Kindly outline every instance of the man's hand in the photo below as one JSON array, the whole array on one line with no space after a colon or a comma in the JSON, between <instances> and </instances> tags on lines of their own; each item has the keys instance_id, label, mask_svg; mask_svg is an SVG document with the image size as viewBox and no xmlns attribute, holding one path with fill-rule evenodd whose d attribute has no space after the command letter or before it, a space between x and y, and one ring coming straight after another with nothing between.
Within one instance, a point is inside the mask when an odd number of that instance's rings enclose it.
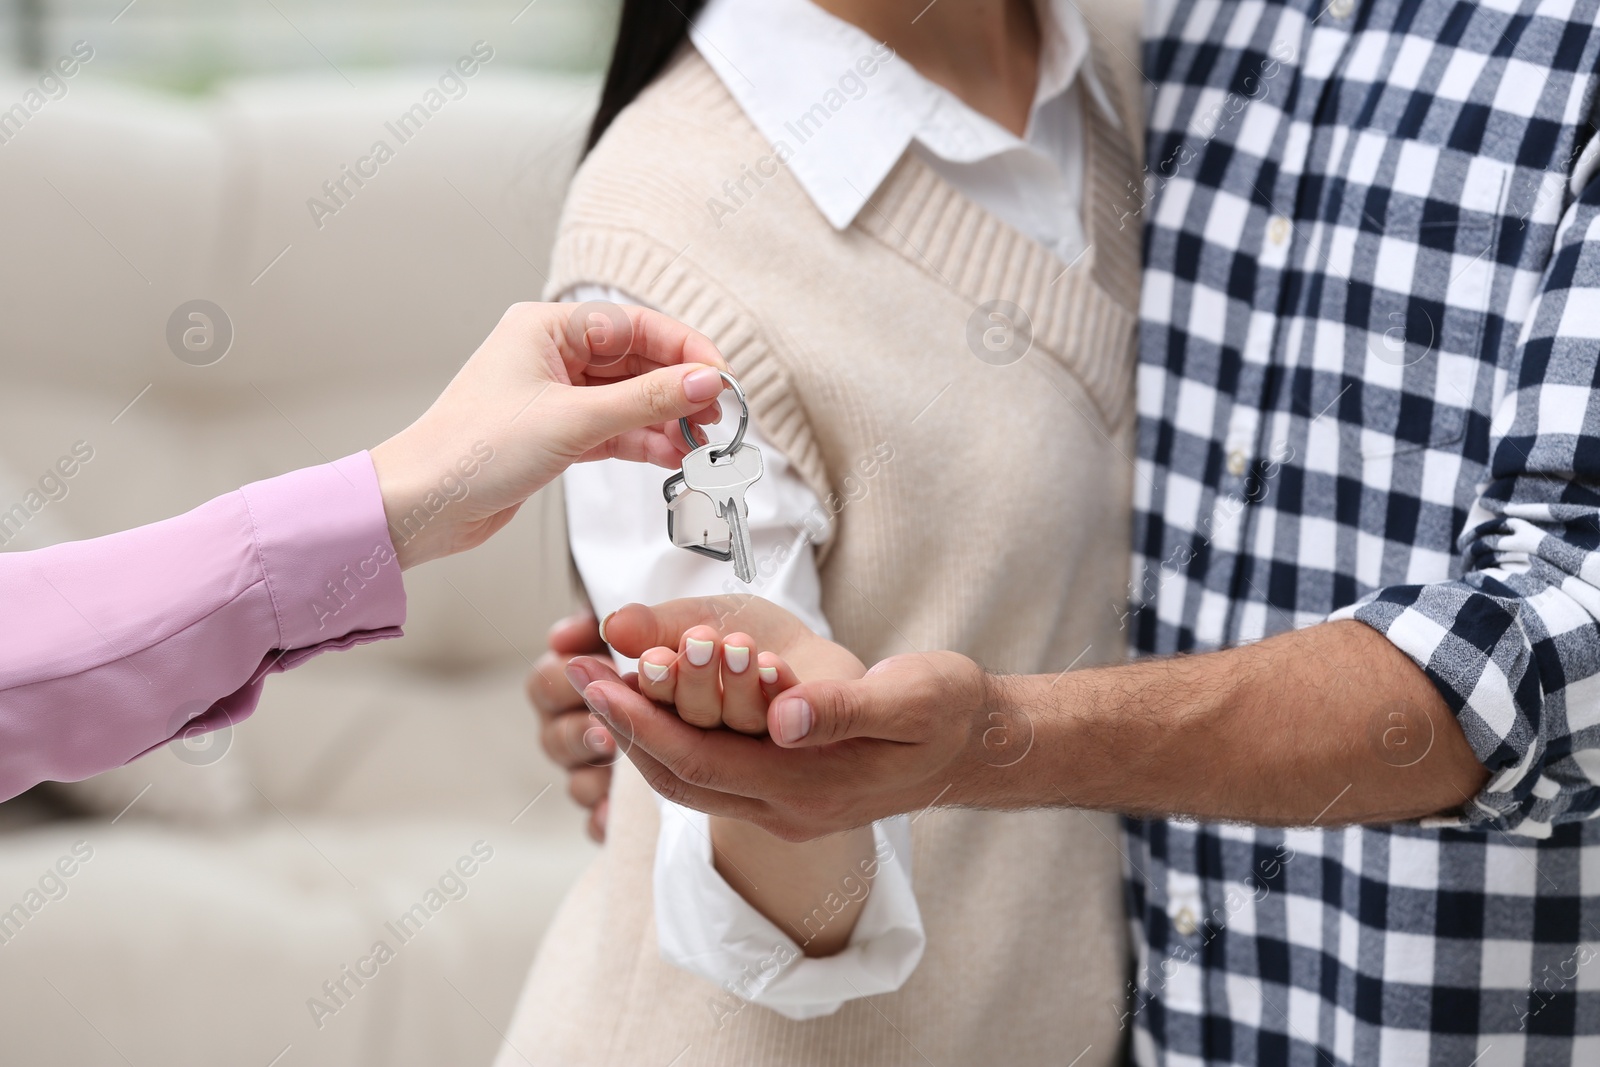
<instances>
[{"instance_id":1,"label":"man's hand","mask_svg":"<svg viewBox=\"0 0 1600 1067\"><path fill-rule=\"evenodd\" d=\"M593 615L586 613L560 620L548 633L548 649L536 662L526 681L527 693L540 718L542 747L550 758L569 773L569 793L578 804L589 811L588 832L595 841L603 842L605 837L611 769L617 749L609 731L589 711L565 672L568 665L576 656L606 656L607 649Z\"/></svg>"}]
</instances>

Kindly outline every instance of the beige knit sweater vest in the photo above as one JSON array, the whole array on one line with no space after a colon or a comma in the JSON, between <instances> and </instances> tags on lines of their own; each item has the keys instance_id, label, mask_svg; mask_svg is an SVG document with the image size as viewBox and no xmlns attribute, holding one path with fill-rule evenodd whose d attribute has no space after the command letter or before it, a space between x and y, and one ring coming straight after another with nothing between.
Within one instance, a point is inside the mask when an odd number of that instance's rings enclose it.
<instances>
[{"instance_id":1,"label":"beige knit sweater vest","mask_svg":"<svg viewBox=\"0 0 1600 1067\"><path fill-rule=\"evenodd\" d=\"M618 287L707 333L730 360L766 433L836 514L834 535L820 553L824 609L839 639L868 663L896 653L953 648L999 671L1040 672L1118 660L1123 650L1118 611L1127 583L1132 351L1138 285L1136 220L1126 220L1138 132L1129 107L1114 126L1085 95L1088 252L1070 267L961 196L909 152L847 231L835 234L699 56L687 51L614 125L578 174L563 217L548 291L589 283ZM1127 954L1114 819L1072 811L1001 813L931 809L914 822L913 872L929 943L919 969L898 993L850 1002L831 1017L794 1023L662 962L658 953L650 887L658 816L646 786L624 759L613 786L608 844L563 905L543 943L499 1063L644 1067L707 1065L1100 1065L1117 1061ZM1091 24L1118 37L1095 41L1096 61L1115 99L1128 89L1114 71L1137 52L1136 7L1086 4ZM980 305L1009 300L1031 318L1032 348L992 352L982 334L996 326ZM994 748L997 777L1025 766L1028 738Z\"/></svg>"}]
</instances>

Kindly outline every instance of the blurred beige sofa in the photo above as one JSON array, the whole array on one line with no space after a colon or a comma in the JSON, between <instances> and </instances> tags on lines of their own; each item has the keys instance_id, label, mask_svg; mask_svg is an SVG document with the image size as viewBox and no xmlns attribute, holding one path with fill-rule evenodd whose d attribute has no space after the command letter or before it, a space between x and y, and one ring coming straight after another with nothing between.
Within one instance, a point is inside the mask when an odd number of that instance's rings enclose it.
<instances>
[{"instance_id":1,"label":"blurred beige sofa","mask_svg":"<svg viewBox=\"0 0 1600 1067\"><path fill-rule=\"evenodd\" d=\"M545 921L591 851L561 777L542 757L520 685L548 623L573 607L559 496L546 491L485 549L409 573L407 638L322 657L269 683L261 708L228 736L158 753L83 784L43 787L0 808L0 1063L11 1065L465 1065L490 1063ZM338 457L378 442L420 412L511 302L537 296L554 223L594 95L593 83L483 70L400 142L387 125L426 101L442 70L243 82L196 101L95 83L83 71L0 145L0 513L27 499L64 454L93 450L71 479L45 482L44 504L5 530L6 551L97 535L172 515L251 480ZM233 336L225 356L169 345L169 317L196 298L219 305ZM25 98L33 77L0 77L0 109ZM331 201L346 166L370 172ZM381 139L393 150L381 165L359 163Z\"/></svg>"}]
</instances>

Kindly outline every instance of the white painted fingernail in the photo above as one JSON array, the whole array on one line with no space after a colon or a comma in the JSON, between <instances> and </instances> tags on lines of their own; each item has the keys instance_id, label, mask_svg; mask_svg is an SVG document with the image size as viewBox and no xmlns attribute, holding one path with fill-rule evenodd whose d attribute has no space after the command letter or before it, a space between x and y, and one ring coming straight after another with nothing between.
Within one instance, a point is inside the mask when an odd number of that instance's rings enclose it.
<instances>
[{"instance_id":1,"label":"white painted fingernail","mask_svg":"<svg viewBox=\"0 0 1600 1067\"><path fill-rule=\"evenodd\" d=\"M705 666L710 662L713 653L715 641L688 639L686 652L689 662L695 666Z\"/></svg>"},{"instance_id":2,"label":"white painted fingernail","mask_svg":"<svg viewBox=\"0 0 1600 1067\"><path fill-rule=\"evenodd\" d=\"M750 648L741 646L727 645L724 648L724 660L730 671L737 674L742 673L748 668L750 659Z\"/></svg>"},{"instance_id":3,"label":"white painted fingernail","mask_svg":"<svg viewBox=\"0 0 1600 1067\"><path fill-rule=\"evenodd\" d=\"M762 682L769 685L776 684L778 677L778 669L775 667L763 666L758 668L759 676Z\"/></svg>"},{"instance_id":4,"label":"white painted fingernail","mask_svg":"<svg viewBox=\"0 0 1600 1067\"><path fill-rule=\"evenodd\" d=\"M614 612L601 619L598 625L599 633L603 642L609 644L606 634L606 624L615 613Z\"/></svg>"},{"instance_id":5,"label":"white painted fingernail","mask_svg":"<svg viewBox=\"0 0 1600 1067\"><path fill-rule=\"evenodd\" d=\"M670 665L661 665L641 660L639 665L651 682L658 683L662 682L669 673Z\"/></svg>"}]
</instances>

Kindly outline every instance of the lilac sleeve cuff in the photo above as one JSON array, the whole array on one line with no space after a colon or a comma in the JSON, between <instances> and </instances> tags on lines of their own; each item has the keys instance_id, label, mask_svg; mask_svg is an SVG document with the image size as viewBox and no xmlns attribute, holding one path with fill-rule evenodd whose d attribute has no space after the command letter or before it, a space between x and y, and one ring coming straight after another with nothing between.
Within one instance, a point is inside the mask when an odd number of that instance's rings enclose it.
<instances>
[{"instance_id":1,"label":"lilac sleeve cuff","mask_svg":"<svg viewBox=\"0 0 1600 1067\"><path fill-rule=\"evenodd\" d=\"M400 626L405 616L405 593L388 530L376 476L369 455L364 452L331 463L248 485L240 491L250 516L265 586L273 605L280 631L274 647L295 652L309 651L353 633L376 632Z\"/></svg>"},{"instance_id":2,"label":"lilac sleeve cuff","mask_svg":"<svg viewBox=\"0 0 1600 1067\"><path fill-rule=\"evenodd\" d=\"M364 453L249 485L172 519L96 539L63 544L33 552L0 554L0 799L7 799L43 780L76 780L102 772L185 733L241 721L254 710L266 675L295 666L321 652L400 635L406 600L370 458Z\"/></svg>"}]
</instances>

